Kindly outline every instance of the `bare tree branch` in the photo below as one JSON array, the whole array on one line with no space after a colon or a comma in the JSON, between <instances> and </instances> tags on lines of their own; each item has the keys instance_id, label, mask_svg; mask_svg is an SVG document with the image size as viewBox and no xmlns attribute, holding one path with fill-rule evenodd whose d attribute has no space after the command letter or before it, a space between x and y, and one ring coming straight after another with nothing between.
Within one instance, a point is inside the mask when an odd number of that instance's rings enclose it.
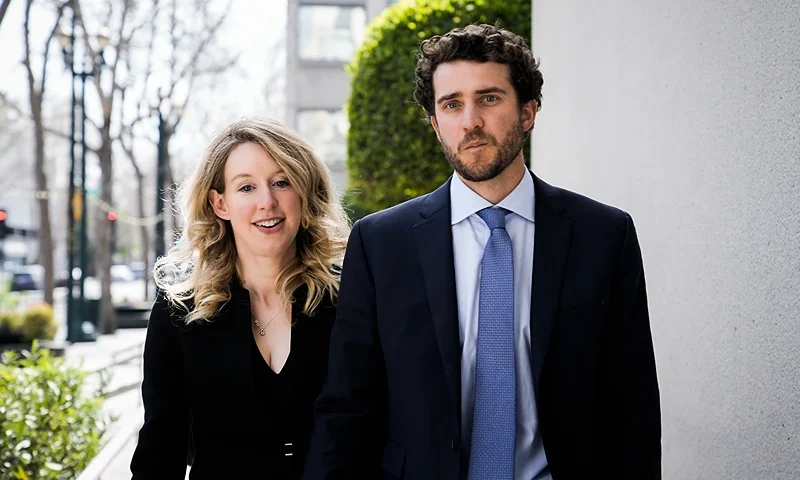
<instances>
[{"instance_id":1,"label":"bare tree branch","mask_svg":"<svg viewBox=\"0 0 800 480\"><path fill-rule=\"evenodd\" d=\"M46 76L50 45L58 28L66 3L59 4L56 10L56 17L45 41L40 81L37 85L32 66L32 54L30 32L31 11L34 0L26 0L25 4L23 29L24 33L24 52L23 63L27 75L29 99L34 133L34 154L36 189L42 191L48 190L48 181L46 172L45 139L45 129L43 123L43 105L46 83ZM43 288L44 292L44 299L46 303L53 304L54 273L53 242L52 227L50 219L50 206L48 198L41 198L37 200L39 217L38 260L44 267L45 275Z\"/></svg>"},{"instance_id":2,"label":"bare tree branch","mask_svg":"<svg viewBox=\"0 0 800 480\"><path fill-rule=\"evenodd\" d=\"M56 15L56 19L46 39L41 72L41 90L44 91L44 86L46 82L47 65L49 58L49 50L56 33L58 31L60 20L63 15L64 10L69 3L65 1L57 7Z\"/></svg>"},{"instance_id":3,"label":"bare tree branch","mask_svg":"<svg viewBox=\"0 0 800 480\"><path fill-rule=\"evenodd\" d=\"M34 117L31 113L24 111L14 102L7 98L6 94L0 93L0 100L10 109L26 119L33 121ZM54 136L64 140L71 140L71 136L70 134L55 128L53 128L43 124L42 127L43 132ZM96 154L100 153L98 148L87 144L87 150ZM99 132L99 126L90 118L85 119L92 124ZM0 149L1 152L4 149Z\"/></svg>"},{"instance_id":4,"label":"bare tree branch","mask_svg":"<svg viewBox=\"0 0 800 480\"><path fill-rule=\"evenodd\" d=\"M200 42L196 45L190 58L178 74L174 78L170 86L169 92L166 96L171 97L173 93L174 89L181 80L192 74L196 75L202 72L197 66L201 57L205 52L211 42L215 39L217 34L227 17L229 11L230 2L223 12L216 20L206 24L200 32L201 38ZM207 73L220 73L228 69L230 66L221 66L218 68L209 68ZM172 46L174 52L179 48L178 40L173 37ZM235 64L236 59L229 63ZM171 67L176 68L175 63ZM205 12L207 16L207 8Z\"/></svg>"},{"instance_id":5,"label":"bare tree branch","mask_svg":"<svg viewBox=\"0 0 800 480\"><path fill-rule=\"evenodd\" d=\"M0 6L0 24L2 24L2 21L9 6L11 0L3 0L1 5Z\"/></svg>"},{"instance_id":6,"label":"bare tree branch","mask_svg":"<svg viewBox=\"0 0 800 480\"><path fill-rule=\"evenodd\" d=\"M133 12L134 4L133 0L121 0L121 9L118 13L114 8L116 2L108 4L106 25L113 25L112 18L119 16L119 22L115 25L116 31L111 37L114 56L112 61L106 64L107 69L98 68L98 60L105 62L93 48L86 34L82 40L89 52L93 74L92 78L102 109L102 121L100 128L101 145L98 154L101 174L100 199L107 204L113 204L113 141L111 133L115 100L121 86L117 79L124 56L128 54L128 43L132 35L128 30L130 17ZM110 288L111 281L110 270L112 261L111 240L111 226L100 210L97 225L98 244L97 259L101 287L100 314L100 332L111 333L116 330L116 315L111 303ZM89 32L78 0L72 0L80 24L85 32ZM109 87L105 89L103 79L106 69L110 76Z\"/></svg>"},{"instance_id":7,"label":"bare tree branch","mask_svg":"<svg viewBox=\"0 0 800 480\"><path fill-rule=\"evenodd\" d=\"M0 92L0 100L4 105L12 110L21 116L31 119L31 115L27 112L23 111L19 106L4 93Z\"/></svg>"}]
</instances>

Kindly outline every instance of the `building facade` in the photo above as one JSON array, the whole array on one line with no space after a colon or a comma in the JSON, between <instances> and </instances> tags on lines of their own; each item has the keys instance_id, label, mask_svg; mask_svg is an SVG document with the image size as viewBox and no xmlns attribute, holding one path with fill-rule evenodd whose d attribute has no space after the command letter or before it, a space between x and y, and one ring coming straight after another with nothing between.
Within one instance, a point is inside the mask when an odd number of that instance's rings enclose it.
<instances>
[{"instance_id":1,"label":"building facade","mask_svg":"<svg viewBox=\"0 0 800 480\"><path fill-rule=\"evenodd\" d=\"M366 25L393 1L389 0L288 0L287 30L286 109L286 122L310 142L330 168L339 193L343 193L347 185L347 176L345 164L348 121L343 108L349 96L350 79L344 68L354 58L354 54L363 38Z\"/></svg>"}]
</instances>

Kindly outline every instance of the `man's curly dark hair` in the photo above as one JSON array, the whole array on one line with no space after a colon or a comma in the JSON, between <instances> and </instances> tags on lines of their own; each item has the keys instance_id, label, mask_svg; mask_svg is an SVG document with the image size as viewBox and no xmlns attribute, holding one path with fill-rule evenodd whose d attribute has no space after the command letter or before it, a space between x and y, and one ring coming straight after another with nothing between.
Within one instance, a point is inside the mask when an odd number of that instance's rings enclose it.
<instances>
[{"instance_id":1,"label":"man's curly dark hair","mask_svg":"<svg viewBox=\"0 0 800 480\"><path fill-rule=\"evenodd\" d=\"M521 106L533 100L537 102L537 110L541 109L543 78L539 68L539 64L534 58L530 49L522 37L508 30L485 24L468 26L462 29L456 28L443 35L436 35L422 42L417 58L415 81L414 99L425 111L428 117L435 116L435 102L433 84L433 76L436 69L440 64L462 60L480 62L493 62L510 65L511 81Z\"/></svg>"}]
</instances>

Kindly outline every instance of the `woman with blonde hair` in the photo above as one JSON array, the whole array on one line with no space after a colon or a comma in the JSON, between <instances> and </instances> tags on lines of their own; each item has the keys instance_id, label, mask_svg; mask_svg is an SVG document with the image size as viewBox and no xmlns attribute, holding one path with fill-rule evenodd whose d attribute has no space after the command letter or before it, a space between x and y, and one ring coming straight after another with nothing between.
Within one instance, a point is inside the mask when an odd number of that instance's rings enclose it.
<instances>
[{"instance_id":1,"label":"woman with blonde hair","mask_svg":"<svg viewBox=\"0 0 800 480\"><path fill-rule=\"evenodd\" d=\"M145 417L131 466L134 479L184 479L191 444L191 478L299 478L311 432L314 401L322 387L327 371L328 347L339 283L339 270L350 226L338 199L327 167L295 133L273 121L246 118L227 127L212 142L192 176L182 185L184 228L179 241L155 266L156 283L160 291L152 310L145 343L142 391Z\"/></svg>"}]
</instances>

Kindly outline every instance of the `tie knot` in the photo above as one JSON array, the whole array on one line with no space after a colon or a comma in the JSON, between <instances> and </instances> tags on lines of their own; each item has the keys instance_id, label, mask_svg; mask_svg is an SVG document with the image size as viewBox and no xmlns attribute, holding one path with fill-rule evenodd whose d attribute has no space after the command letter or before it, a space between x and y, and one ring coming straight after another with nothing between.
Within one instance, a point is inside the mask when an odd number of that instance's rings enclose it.
<instances>
[{"instance_id":1,"label":"tie knot","mask_svg":"<svg viewBox=\"0 0 800 480\"><path fill-rule=\"evenodd\" d=\"M487 225L490 231L499 228L505 229L505 216L509 211L500 207L488 207L477 212Z\"/></svg>"}]
</instances>

